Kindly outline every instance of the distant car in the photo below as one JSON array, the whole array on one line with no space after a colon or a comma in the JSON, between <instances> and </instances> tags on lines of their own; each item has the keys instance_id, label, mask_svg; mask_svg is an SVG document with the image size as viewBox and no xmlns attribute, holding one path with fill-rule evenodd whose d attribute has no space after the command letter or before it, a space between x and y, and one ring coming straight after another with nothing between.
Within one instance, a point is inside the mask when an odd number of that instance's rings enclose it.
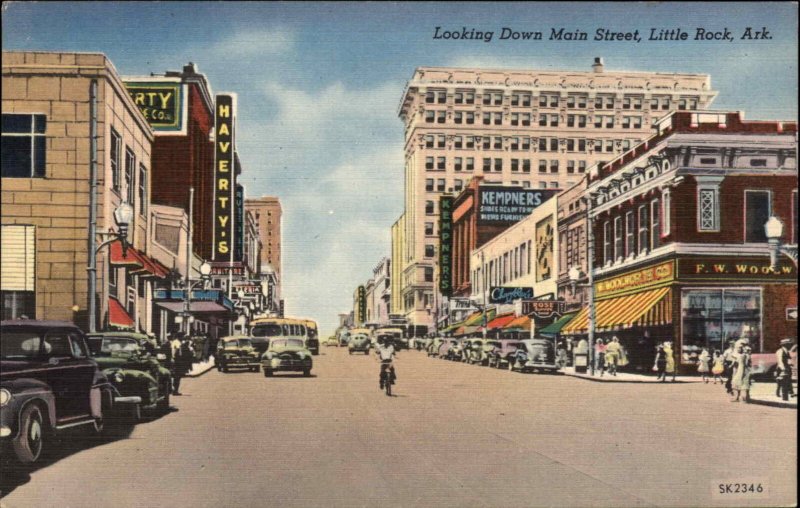
<instances>
[{"instance_id":1,"label":"distant car","mask_svg":"<svg viewBox=\"0 0 800 508\"><path fill-rule=\"evenodd\" d=\"M498 339L499 346L495 346L490 354L489 363L489 367L502 368L507 366L510 356L513 356L519 346L519 341L512 339Z\"/></svg>"},{"instance_id":2,"label":"distant car","mask_svg":"<svg viewBox=\"0 0 800 508\"><path fill-rule=\"evenodd\" d=\"M509 371L518 370L522 372L532 372L536 370L540 371L555 372L558 370L555 360L555 349L552 341L545 339L530 339L521 341L514 355L509 357Z\"/></svg>"},{"instance_id":3,"label":"distant car","mask_svg":"<svg viewBox=\"0 0 800 508\"><path fill-rule=\"evenodd\" d=\"M484 360L484 352L483 348L485 341L479 338L474 338L468 340L464 348L464 351L467 363L474 364L481 364Z\"/></svg>"},{"instance_id":4,"label":"distant car","mask_svg":"<svg viewBox=\"0 0 800 508\"><path fill-rule=\"evenodd\" d=\"M306 348L302 339L284 338L271 339L268 349L261 358L261 363L265 377L271 377L275 372L284 371L302 372L305 377L309 376L313 366L312 353Z\"/></svg>"},{"instance_id":5,"label":"distant car","mask_svg":"<svg viewBox=\"0 0 800 508\"><path fill-rule=\"evenodd\" d=\"M224 337L220 339L217 345L217 352L215 359L217 369L222 372L227 372L233 368L245 368L253 372L258 372L260 368L260 360L259 355L254 347L250 337L238 335Z\"/></svg>"},{"instance_id":6,"label":"distant car","mask_svg":"<svg viewBox=\"0 0 800 508\"><path fill-rule=\"evenodd\" d=\"M367 334L357 334L351 335L348 344L348 350L349 354L353 354L355 352L362 352L368 355L370 351L371 345L371 339Z\"/></svg>"},{"instance_id":7,"label":"distant car","mask_svg":"<svg viewBox=\"0 0 800 508\"><path fill-rule=\"evenodd\" d=\"M328 337L324 343L325 347L333 346L339 347L339 342L336 336L334 335L333 335Z\"/></svg>"},{"instance_id":8,"label":"distant car","mask_svg":"<svg viewBox=\"0 0 800 508\"><path fill-rule=\"evenodd\" d=\"M11 449L18 462L25 466L38 462L54 435L67 428L86 425L98 434L104 429L104 418L113 407L115 390L89 353L83 332L72 323L56 321L10 320L0 322L0 436L4 450Z\"/></svg>"},{"instance_id":9,"label":"distant car","mask_svg":"<svg viewBox=\"0 0 800 508\"><path fill-rule=\"evenodd\" d=\"M777 359L775 353L758 353L751 355L752 370L751 377L756 380L765 381L774 380L777 367ZM790 348L790 356L792 364L792 378L796 381L798 377L797 362L797 343Z\"/></svg>"},{"instance_id":10,"label":"distant car","mask_svg":"<svg viewBox=\"0 0 800 508\"><path fill-rule=\"evenodd\" d=\"M158 358L167 359L164 355L154 354L155 350L150 339L145 335L132 332L100 332L87 335L87 342L92 356L107 378L120 394L116 398L118 406L123 400L128 400L129 414L134 421L141 420L141 410L156 410L162 414L169 411L170 397L172 386L171 371L159 362Z\"/></svg>"}]
</instances>

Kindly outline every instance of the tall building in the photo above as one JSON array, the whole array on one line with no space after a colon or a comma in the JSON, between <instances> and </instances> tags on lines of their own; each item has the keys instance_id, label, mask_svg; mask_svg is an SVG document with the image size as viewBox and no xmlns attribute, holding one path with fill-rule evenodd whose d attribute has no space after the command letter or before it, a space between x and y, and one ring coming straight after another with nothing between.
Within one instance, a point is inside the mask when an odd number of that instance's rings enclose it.
<instances>
[{"instance_id":1,"label":"tall building","mask_svg":"<svg viewBox=\"0 0 800 508\"><path fill-rule=\"evenodd\" d=\"M598 57L589 72L569 71L470 69L431 67L418 67L403 93L398 113L405 126L405 174L404 233L393 232L393 240L402 242L392 250L400 252L400 259L393 260L401 276L392 297L403 305L392 312L401 313L414 325L432 326L432 319L424 302L431 302L438 275L434 262L438 257L437 203L441 194L461 191L473 176L482 175L485 182L531 188L567 188L578 183L589 166L615 157L649 135L654 122L672 110L680 109L691 110L707 108L717 94L711 90L709 75L618 71L607 71Z\"/></svg>"},{"instance_id":2,"label":"tall building","mask_svg":"<svg viewBox=\"0 0 800 508\"><path fill-rule=\"evenodd\" d=\"M265 196L258 198L245 198L245 210L253 214L255 218L258 231L262 242L261 257L262 272L270 268L275 272L278 283L278 291L276 295L280 295L281 275L281 228L282 208L278 197Z\"/></svg>"}]
</instances>

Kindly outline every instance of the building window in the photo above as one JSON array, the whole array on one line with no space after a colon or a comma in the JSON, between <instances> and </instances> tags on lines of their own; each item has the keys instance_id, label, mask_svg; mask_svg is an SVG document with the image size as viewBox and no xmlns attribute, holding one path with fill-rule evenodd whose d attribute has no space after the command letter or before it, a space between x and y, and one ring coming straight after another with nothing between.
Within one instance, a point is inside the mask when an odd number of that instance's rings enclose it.
<instances>
[{"instance_id":1,"label":"building window","mask_svg":"<svg viewBox=\"0 0 800 508\"><path fill-rule=\"evenodd\" d=\"M462 136L455 136L454 139L454 148L458 149L462 149L463 145L463 140Z\"/></svg>"},{"instance_id":2,"label":"building window","mask_svg":"<svg viewBox=\"0 0 800 508\"><path fill-rule=\"evenodd\" d=\"M425 98L425 102L431 104L435 102L435 92L431 91L427 91L426 94Z\"/></svg>"},{"instance_id":3,"label":"building window","mask_svg":"<svg viewBox=\"0 0 800 508\"><path fill-rule=\"evenodd\" d=\"M461 124L463 123L462 112L455 112L454 115L454 123L457 124Z\"/></svg>"},{"instance_id":4,"label":"building window","mask_svg":"<svg viewBox=\"0 0 800 508\"><path fill-rule=\"evenodd\" d=\"M424 270L424 282L433 282L433 268L431 267L425 267Z\"/></svg>"},{"instance_id":5,"label":"building window","mask_svg":"<svg viewBox=\"0 0 800 508\"><path fill-rule=\"evenodd\" d=\"M498 113L493 113L493 121L494 125L502 125L502 113L496 112Z\"/></svg>"},{"instance_id":6,"label":"building window","mask_svg":"<svg viewBox=\"0 0 800 508\"><path fill-rule=\"evenodd\" d=\"M474 157L468 157L466 161L466 171L473 171L474 169Z\"/></svg>"},{"instance_id":7,"label":"building window","mask_svg":"<svg viewBox=\"0 0 800 508\"><path fill-rule=\"evenodd\" d=\"M455 157L454 160L454 170L457 171L462 171L463 167L463 161L462 157Z\"/></svg>"},{"instance_id":8,"label":"building window","mask_svg":"<svg viewBox=\"0 0 800 508\"><path fill-rule=\"evenodd\" d=\"M483 124L486 125L490 125L491 123L491 113L487 112L484 112L483 115Z\"/></svg>"},{"instance_id":9,"label":"building window","mask_svg":"<svg viewBox=\"0 0 800 508\"><path fill-rule=\"evenodd\" d=\"M427 215L431 215L435 214L435 205L433 201L426 201L425 212Z\"/></svg>"},{"instance_id":10,"label":"building window","mask_svg":"<svg viewBox=\"0 0 800 508\"><path fill-rule=\"evenodd\" d=\"M24 316L31 319L36 319L35 293L36 249L35 226L27 225L3 225L0 229L0 253L0 273L2 273L2 319L18 319Z\"/></svg>"},{"instance_id":11,"label":"building window","mask_svg":"<svg viewBox=\"0 0 800 508\"><path fill-rule=\"evenodd\" d=\"M616 217L614 220L614 260L621 259L624 255L624 249L623 228L622 217Z\"/></svg>"},{"instance_id":12,"label":"building window","mask_svg":"<svg viewBox=\"0 0 800 508\"><path fill-rule=\"evenodd\" d=\"M428 123L434 123L435 116L435 112L432 110L426 110L425 113L425 122Z\"/></svg>"},{"instance_id":13,"label":"building window","mask_svg":"<svg viewBox=\"0 0 800 508\"><path fill-rule=\"evenodd\" d=\"M529 150L531 145L530 144L530 138L526 137L523 137L521 141L521 149L524 150Z\"/></svg>"},{"instance_id":14,"label":"building window","mask_svg":"<svg viewBox=\"0 0 800 508\"><path fill-rule=\"evenodd\" d=\"M494 168L495 172L501 172L503 168L503 162L501 158L495 158L494 161Z\"/></svg>"},{"instance_id":15,"label":"building window","mask_svg":"<svg viewBox=\"0 0 800 508\"><path fill-rule=\"evenodd\" d=\"M426 244L425 247L425 256L426 258L430 258L434 257L435 249L434 250L434 245L430 244Z\"/></svg>"},{"instance_id":16,"label":"building window","mask_svg":"<svg viewBox=\"0 0 800 508\"><path fill-rule=\"evenodd\" d=\"M437 113L437 123L441 124L445 123L446 117L446 111L440 111L438 112Z\"/></svg>"},{"instance_id":17,"label":"building window","mask_svg":"<svg viewBox=\"0 0 800 508\"><path fill-rule=\"evenodd\" d=\"M44 177L46 169L46 116L41 114L2 114L2 140L0 147L2 151L2 177L16 177L21 178Z\"/></svg>"},{"instance_id":18,"label":"building window","mask_svg":"<svg viewBox=\"0 0 800 508\"><path fill-rule=\"evenodd\" d=\"M140 164L139 169L139 180L138 184L139 192L138 196L139 200L139 211L140 215L146 215L147 211L147 203L148 199L147 194L147 171L144 165Z\"/></svg>"},{"instance_id":19,"label":"building window","mask_svg":"<svg viewBox=\"0 0 800 508\"><path fill-rule=\"evenodd\" d=\"M603 240L603 263L607 264L613 261L612 254L612 247L611 224L608 220L604 224L603 233L604 231Z\"/></svg>"},{"instance_id":20,"label":"building window","mask_svg":"<svg viewBox=\"0 0 800 508\"><path fill-rule=\"evenodd\" d=\"M496 149L502 149L502 137L500 136L495 136L493 139L493 148Z\"/></svg>"},{"instance_id":21,"label":"building window","mask_svg":"<svg viewBox=\"0 0 800 508\"><path fill-rule=\"evenodd\" d=\"M475 102L475 94L472 92L467 92L465 95L465 103L468 104L474 104Z\"/></svg>"},{"instance_id":22,"label":"building window","mask_svg":"<svg viewBox=\"0 0 800 508\"><path fill-rule=\"evenodd\" d=\"M759 243L767 241L765 225L771 214L771 197L769 191L757 191L745 190L745 243Z\"/></svg>"},{"instance_id":23,"label":"building window","mask_svg":"<svg viewBox=\"0 0 800 508\"><path fill-rule=\"evenodd\" d=\"M551 160L550 163L550 173L558 173L559 171L559 161L557 160Z\"/></svg>"},{"instance_id":24,"label":"building window","mask_svg":"<svg viewBox=\"0 0 800 508\"><path fill-rule=\"evenodd\" d=\"M557 152L558 150L558 142L559 144L558 138L550 138L549 143L550 147L550 151Z\"/></svg>"},{"instance_id":25,"label":"building window","mask_svg":"<svg viewBox=\"0 0 800 508\"><path fill-rule=\"evenodd\" d=\"M434 139L433 135L426 135L425 138L425 147L428 148L433 148L434 146Z\"/></svg>"},{"instance_id":26,"label":"building window","mask_svg":"<svg viewBox=\"0 0 800 508\"><path fill-rule=\"evenodd\" d=\"M538 167L538 169L539 173L546 173L547 171L547 160L539 160Z\"/></svg>"},{"instance_id":27,"label":"building window","mask_svg":"<svg viewBox=\"0 0 800 508\"><path fill-rule=\"evenodd\" d=\"M662 218L663 225L662 226L661 236L668 236L671 232L671 196L669 190L664 190L662 193Z\"/></svg>"},{"instance_id":28,"label":"building window","mask_svg":"<svg viewBox=\"0 0 800 508\"><path fill-rule=\"evenodd\" d=\"M521 115L521 122L523 126L530 126L531 124L531 114L527 113Z\"/></svg>"},{"instance_id":29,"label":"building window","mask_svg":"<svg viewBox=\"0 0 800 508\"><path fill-rule=\"evenodd\" d=\"M578 164L578 169L579 173L585 173L586 169L586 164L587 164L585 160L581 160Z\"/></svg>"},{"instance_id":30,"label":"building window","mask_svg":"<svg viewBox=\"0 0 800 508\"><path fill-rule=\"evenodd\" d=\"M459 92L456 92L454 96L454 103L457 104L463 104L463 93Z\"/></svg>"},{"instance_id":31,"label":"building window","mask_svg":"<svg viewBox=\"0 0 800 508\"><path fill-rule=\"evenodd\" d=\"M514 172L518 172L519 170L519 159L511 159L511 171Z\"/></svg>"},{"instance_id":32,"label":"building window","mask_svg":"<svg viewBox=\"0 0 800 508\"><path fill-rule=\"evenodd\" d=\"M718 211L718 188L699 188L698 193L698 231L715 231L719 230Z\"/></svg>"},{"instance_id":33,"label":"building window","mask_svg":"<svg viewBox=\"0 0 800 508\"><path fill-rule=\"evenodd\" d=\"M547 125L547 115L545 114L540 114L538 120L538 122L539 126L544 127L548 126Z\"/></svg>"},{"instance_id":34,"label":"building window","mask_svg":"<svg viewBox=\"0 0 800 508\"><path fill-rule=\"evenodd\" d=\"M445 148L445 135L438 135L437 138L437 148Z\"/></svg>"},{"instance_id":35,"label":"building window","mask_svg":"<svg viewBox=\"0 0 800 508\"><path fill-rule=\"evenodd\" d=\"M437 191L441 192L445 191L446 184L446 180L444 179L438 179L437 182Z\"/></svg>"},{"instance_id":36,"label":"building window","mask_svg":"<svg viewBox=\"0 0 800 508\"><path fill-rule=\"evenodd\" d=\"M683 289L681 297L682 334L682 363L695 363L698 355L705 348L709 351L723 351L729 338L748 338L754 354L762 351L762 340L761 325L762 319L760 290L754 289L738 289Z\"/></svg>"},{"instance_id":37,"label":"building window","mask_svg":"<svg viewBox=\"0 0 800 508\"><path fill-rule=\"evenodd\" d=\"M483 158L482 166L483 172L490 172L491 170L491 158Z\"/></svg>"},{"instance_id":38,"label":"building window","mask_svg":"<svg viewBox=\"0 0 800 508\"><path fill-rule=\"evenodd\" d=\"M472 112L467 112L466 117L466 123L469 124L474 124L475 122L475 114Z\"/></svg>"},{"instance_id":39,"label":"building window","mask_svg":"<svg viewBox=\"0 0 800 508\"><path fill-rule=\"evenodd\" d=\"M570 174L574 174L575 170L575 162L574 160L571 160L567 161L567 173Z\"/></svg>"},{"instance_id":40,"label":"building window","mask_svg":"<svg viewBox=\"0 0 800 508\"><path fill-rule=\"evenodd\" d=\"M558 127L559 123L559 117L556 113L556 115L550 115L550 124L548 124L552 127Z\"/></svg>"},{"instance_id":41,"label":"building window","mask_svg":"<svg viewBox=\"0 0 800 508\"><path fill-rule=\"evenodd\" d=\"M425 190L429 192L435 191L434 190L434 179L430 178L429 178L427 179L426 180L426 185Z\"/></svg>"},{"instance_id":42,"label":"building window","mask_svg":"<svg viewBox=\"0 0 800 508\"><path fill-rule=\"evenodd\" d=\"M547 151L547 146L548 148L547 142L547 138L539 138L538 141L538 151L543 152Z\"/></svg>"},{"instance_id":43,"label":"building window","mask_svg":"<svg viewBox=\"0 0 800 508\"><path fill-rule=\"evenodd\" d=\"M425 160L426 160L425 165L426 170L433 170L434 168L434 158L431 156L427 156Z\"/></svg>"},{"instance_id":44,"label":"building window","mask_svg":"<svg viewBox=\"0 0 800 508\"><path fill-rule=\"evenodd\" d=\"M627 212L625 217L626 223L626 235L625 256L631 256L636 253L635 244L635 227L634 212Z\"/></svg>"},{"instance_id":45,"label":"building window","mask_svg":"<svg viewBox=\"0 0 800 508\"><path fill-rule=\"evenodd\" d=\"M650 239L651 249L654 250L660 246L660 239L661 235L660 228L660 204L658 199L656 199L651 202L651 220Z\"/></svg>"},{"instance_id":46,"label":"building window","mask_svg":"<svg viewBox=\"0 0 800 508\"><path fill-rule=\"evenodd\" d=\"M519 149L519 137L512 137L511 140L510 150L515 151Z\"/></svg>"},{"instance_id":47,"label":"building window","mask_svg":"<svg viewBox=\"0 0 800 508\"><path fill-rule=\"evenodd\" d=\"M456 192L460 192L463 188L463 180L459 179L455 179L454 182L454 189Z\"/></svg>"},{"instance_id":48,"label":"building window","mask_svg":"<svg viewBox=\"0 0 800 508\"><path fill-rule=\"evenodd\" d=\"M646 204L639 207L638 214L638 221L639 225L638 232L638 253L641 254L646 252L649 247L649 239L650 233L649 231L650 223L648 215L648 208Z\"/></svg>"},{"instance_id":49,"label":"building window","mask_svg":"<svg viewBox=\"0 0 800 508\"><path fill-rule=\"evenodd\" d=\"M444 157L437 157L437 170L445 170L446 166L446 158Z\"/></svg>"},{"instance_id":50,"label":"building window","mask_svg":"<svg viewBox=\"0 0 800 508\"><path fill-rule=\"evenodd\" d=\"M466 148L469 149L474 149L475 145L475 138L472 136L468 136L466 139Z\"/></svg>"},{"instance_id":51,"label":"building window","mask_svg":"<svg viewBox=\"0 0 800 508\"><path fill-rule=\"evenodd\" d=\"M522 168L524 173L530 173L531 169L531 160L529 159L524 159L522 162Z\"/></svg>"},{"instance_id":52,"label":"building window","mask_svg":"<svg viewBox=\"0 0 800 508\"><path fill-rule=\"evenodd\" d=\"M133 205L134 201L134 179L135 157L134 153L126 146L125 180L126 188L126 199L129 204Z\"/></svg>"}]
</instances>

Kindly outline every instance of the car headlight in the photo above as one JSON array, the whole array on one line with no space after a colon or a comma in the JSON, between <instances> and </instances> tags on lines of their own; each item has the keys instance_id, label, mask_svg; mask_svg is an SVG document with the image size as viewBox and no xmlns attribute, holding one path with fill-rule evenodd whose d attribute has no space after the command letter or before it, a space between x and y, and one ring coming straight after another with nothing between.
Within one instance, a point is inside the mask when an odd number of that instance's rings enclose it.
<instances>
[{"instance_id":1,"label":"car headlight","mask_svg":"<svg viewBox=\"0 0 800 508\"><path fill-rule=\"evenodd\" d=\"M12 396L9 390L8 390L4 388L0 390L0 406L5 406L11 400Z\"/></svg>"},{"instance_id":2,"label":"car headlight","mask_svg":"<svg viewBox=\"0 0 800 508\"><path fill-rule=\"evenodd\" d=\"M113 376L114 380L118 383L122 383L124 380L124 376L122 372L120 371L116 371Z\"/></svg>"}]
</instances>

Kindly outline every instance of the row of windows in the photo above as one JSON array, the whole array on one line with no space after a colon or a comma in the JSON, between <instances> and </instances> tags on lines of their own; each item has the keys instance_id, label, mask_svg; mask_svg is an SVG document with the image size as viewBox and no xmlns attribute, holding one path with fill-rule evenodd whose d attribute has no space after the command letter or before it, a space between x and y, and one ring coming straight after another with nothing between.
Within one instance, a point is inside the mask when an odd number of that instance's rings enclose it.
<instances>
[{"instance_id":1,"label":"row of windows","mask_svg":"<svg viewBox=\"0 0 800 508\"><path fill-rule=\"evenodd\" d=\"M650 203L639 206L637 211L628 211L624 216L618 216L603 223L603 263L606 264L621 260L626 257L651 251L660 245L661 237L669 234L669 224L666 220L662 226L661 221L662 211L658 199L654 199ZM669 202L667 197L664 202L663 217L669 217Z\"/></svg>"},{"instance_id":2,"label":"row of windows","mask_svg":"<svg viewBox=\"0 0 800 508\"><path fill-rule=\"evenodd\" d=\"M511 172L531 173L533 159L523 159L513 158L508 161ZM481 160L483 172L502 172L504 168L504 159L486 157ZM458 171L475 171L475 157L454 157L453 162L453 170ZM538 173L558 173L561 169L561 161L540 159L538 163ZM426 157L426 170L435 170L442 171L447 169L447 157ZM565 167L568 174L585 172L587 167L587 160L568 160Z\"/></svg>"},{"instance_id":3,"label":"row of windows","mask_svg":"<svg viewBox=\"0 0 800 508\"><path fill-rule=\"evenodd\" d=\"M484 291L493 286L499 286L525 275L530 275L532 268L531 258L532 242L533 241L529 240L504 253L496 258L484 263L483 266L473 270L473 280L476 281L476 287L478 292Z\"/></svg>"},{"instance_id":4,"label":"row of windows","mask_svg":"<svg viewBox=\"0 0 800 508\"><path fill-rule=\"evenodd\" d=\"M616 96L599 94L592 99L586 94L570 94L563 98L558 94L541 94L535 99L530 93L516 92L505 96L509 98L509 105L514 106L531 107L534 103L541 107L555 108L561 106L582 109L590 105L597 109L615 109ZM669 110L674 101L679 110L698 109L698 97L682 97L676 100L669 96L655 96L648 101L642 96L624 96L620 101L620 107L624 110L642 110L644 105L649 105L651 110ZM481 97L477 103L488 106L500 106L504 105L504 93L500 91L486 91L479 95L472 91L457 91L452 94L454 104L476 104L476 97ZM436 91L430 90L425 93L425 104L447 104L447 92L443 90Z\"/></svg>"},{"instance_id":5,"label":"row of windows","mask_svg":"<svg viewBox=\"0 0 800 508\"><path fill-rule=\"evenodd\" d=\"M744 243L762 243L767 241L765 225L772 213L772 192L767 190L744 190ZM698 187L697 196L697 230L703 232L716 232L721 230L721 206L718 185L705 185L701 183ZM797 192L795 191L792 198L793 227L796 227L797 219ZM790 235L794 242L795 236L793 230Z\"/></svg>"},{"instance_id":6,"label":"row of windows","mask_svg":"<svg viewBox=\"0 0 800 508\"><path fill-rule=\"evenodd\" d=\"M455 111L452 115L452 123L459 124L475 125L477 119L481 119L482 125L503 125L503 112L484 112L479 116L473 111ZM509 126L530 126L537 121L536 115L529 113L514 113L508 114ZM425 110L425 123L434 124L444 124L447 120L447 112L443 110ZM541 127L564 127L560 123L560 116L556 114L539 114L537 124ZM615 115L593 115L594 128L615 128ZM621 125L623 129L641 128L643 124L641 116L623 115ZM586 128L587 123L587 115L567 115L566 122L566 127Z\"/></svg>"},{"instance_id":7,"label":"row of windows","mask_svg":"<svg viewBox=\"0 0 800 508\"><path fill-rule=\"evenodd\" d=\"M636 140L625 139L621 140L602 139L590 140L582 138L534 137L523 137L517 136L505 137L504 143L504 136L459 136L452 136L452 145L454 149L459 150L463 149L503 150L505 146L512 151L525 151L535 147L540 151L559 151L561 146L568 152L587 152L590 146L596 151L609 153L614 151L614 144L618 142L622 150L629 150ZM425 148L440 149L446 149L446 134L427 134L425 138ZM432 159L432 155L426 159Z\"/></svg>"},{"instance_id":8,"label":"row of windows","mask_svg":"<svg viewBox=\"0 0 800 508\"><path fill-rule=\"evenodd\" d=\"M146 215L147 199L147 170L143 164L139 164L138 169L138 188L136 182L136 158L134 153L130 147L125 146L125 163L124 167L125 193L124 197L127 202L136 209L137 195L137 188L138 190L138 210L141 215ZM120 171L122 151L122 144L121 137L112 126L110 133L110 167L112 175L112 188L118 195L122 196L122 192L120 178Z\"/></svg>"}]
</instances>

